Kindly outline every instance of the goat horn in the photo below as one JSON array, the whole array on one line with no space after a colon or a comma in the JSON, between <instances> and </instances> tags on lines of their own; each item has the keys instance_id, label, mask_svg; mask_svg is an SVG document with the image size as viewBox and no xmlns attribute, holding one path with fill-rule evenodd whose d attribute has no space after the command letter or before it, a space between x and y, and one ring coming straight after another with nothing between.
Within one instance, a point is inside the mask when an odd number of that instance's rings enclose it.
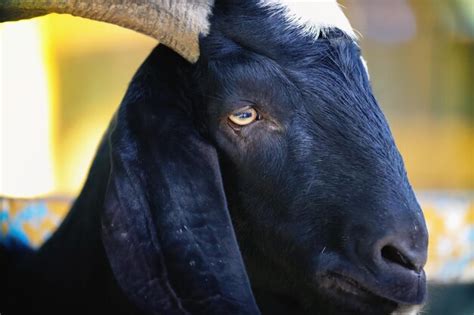
<instances>
[{"instance_id":1,"label":"goat horn","mask_svg":"<svg viewBox=\"0 0 474 315\"><path fill-rule=\"evenodd\" d=\"M134 30L157 39L161 43L171 48L191 62L195 62L199 57L199 48L198 41L200 33L206 35L209 29L209 23L208 19L214 0L0 0L0 22L11 21L39 16L51 13L64 13L99 21L107 22Z\"/></svg>"}]
</instances>

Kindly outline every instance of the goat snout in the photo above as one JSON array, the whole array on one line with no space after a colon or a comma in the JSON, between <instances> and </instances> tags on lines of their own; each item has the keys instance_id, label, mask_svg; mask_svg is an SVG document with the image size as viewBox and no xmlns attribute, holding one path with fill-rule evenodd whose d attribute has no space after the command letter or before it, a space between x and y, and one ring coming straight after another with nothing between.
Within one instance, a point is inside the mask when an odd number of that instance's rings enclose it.
<instances>
[{"instance_id":1,"label":"goat snout","mask_svg":"<svg viewBox=\"0 0 474 315\"><path fill-rule=\"evenodd\" d=\"M381 225L376 230L380 233L370 233L358 240L358 258L362 261L365 266L376 277L373 280L374 289L378 291L383 297L402 304L412 305L424 303L426 296L426 277L423 268L427 259L428 236L424 222L416 225L410 224L405 224L398 222L398 228L393 228L397 221L395 220L390 222L385 226ZM418 225L418 229L413 227Z\"/></svg>"},{"instance_id":2,"label":"goat snout","mask_svg":"<svg viewBox=\"0 0 474 315\"><path fill-rule=\"evenodd\" d=\"M403 272L413 272L417 274L421 272L426 262L426 248L422 246L417 247L413 247L404 242L403 241L403 236L400 238L396 238L392 240L388 239L384 239L380 241L375 249L373 254L381 257L377 257L378 264L385 264L385 268L392 269L396 268Z\"/></svg>"}]
</instances>

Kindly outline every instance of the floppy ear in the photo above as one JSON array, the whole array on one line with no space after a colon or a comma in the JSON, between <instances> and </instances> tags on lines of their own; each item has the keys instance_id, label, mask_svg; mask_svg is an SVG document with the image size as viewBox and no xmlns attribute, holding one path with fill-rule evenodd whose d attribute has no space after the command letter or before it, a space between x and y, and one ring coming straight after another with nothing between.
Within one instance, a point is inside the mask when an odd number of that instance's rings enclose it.
<instances>
[{"instance_id":1,"label":"floppy ear","mask_svg":"<svg viewBox=\"0 0 474 315\"><path fill-rule=\"evenodd\" d=\"M191 114L185 111L186 96L181 92L184 83L183 78L190 78L191 65L172 51L160 45L147 59L134 78L113 123L110 138L112 168L105 201L105 208L102 219L102 238L115 278L128 297L142 309L152 314L259 314L251 291L228 211L217 157L214 147L201 137L193 125Z\"/></svg>"}]
</instances>

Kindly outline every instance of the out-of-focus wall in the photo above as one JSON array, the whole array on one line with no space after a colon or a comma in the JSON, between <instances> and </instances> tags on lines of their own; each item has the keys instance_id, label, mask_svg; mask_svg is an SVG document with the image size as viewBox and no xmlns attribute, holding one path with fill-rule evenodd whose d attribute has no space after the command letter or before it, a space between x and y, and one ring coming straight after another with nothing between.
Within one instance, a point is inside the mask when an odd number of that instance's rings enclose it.
<instances>
[{"instance_id":1,"label":"out-of-focus wall","mask_svg":"<svg viewBox=\"0 0 474 315\"><path fill-rule=\"evenodd\" d=\"M57 190L59 193L76 194L83 183L96 148L113 114L117 108L135 71L157 42L150 38L132 31L124 29L108 24L65 16L50 16L48 23L48 35L51 39L50 48L53 52L56 62L55 75L57 79L55 88L58 100L57 109L55 113L55 145Z\"/></svg>"},{"instance_id":2,"label":"out-of-focus wall","mask_svg":"<svg viewBox=\"0 0 474 315\"><path fill-rule=\"evenodd\" d=\"M396 141L404 158L410 180L416 189L446 189L453 190L474 189L474 2L470 0L347 0L342 2L353 26L361 33L361 45L364 57L367 61L375 94L389 121Z\"/></svg>"},{"instance_id":3,"label":"out-of-focus wall","mask_svg":"<svg viewBox=\"0 0 474 315\"><path fill-rule=\"evenodd\" d=\"M135 71L157 42L149 37L112 25L64 15L50 15L32 20L0 24L0 98L1 102L0 151L3 158L0 162L0 195L19 197L29 197L51 195L75 196L81 188L97 146Z\"/></svg>"}]
</instances>

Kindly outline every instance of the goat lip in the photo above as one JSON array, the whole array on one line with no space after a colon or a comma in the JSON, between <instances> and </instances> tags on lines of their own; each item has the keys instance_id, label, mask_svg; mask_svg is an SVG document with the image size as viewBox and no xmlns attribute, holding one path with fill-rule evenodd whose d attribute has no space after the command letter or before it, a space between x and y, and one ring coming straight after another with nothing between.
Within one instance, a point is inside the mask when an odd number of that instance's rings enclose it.
<instances>
[{"instance_id":1,"label":"goat lip","mask_svg":"<svg viewBox=\"0 0 474 315\"><path fill-rule=\"evenodd\" d=\"M361 283L352 278L343 275L338 273L328 273L326 276L327 282L329 285L337 290L347 294L352 295L363 297L371 297L376 298L381 300L385 300L388 302L396 303L398 302L384 296L375 293L371 290L365 286L361 285Z\"/></svg>"},{"instance_id":2,"label":"goat lip","mask_svg":"<svg viewBox=\"0 0 474 315\"><path fill-rule=\"evenodd\" d=\"M397 302L374 293L360 282L355 280L351 277L346 276L339 273L332 272L328 272L318 277L317 286L317 297L315 300L318 305L323 305L327 308L326 313L335 314L358 314L371 315L390 314L399 308L400 304Z\"/></svg>"},{"instance_id":3,"label":"goat lip","mask_svg":"<svg viewBox=\"0 0 474 315\"><path fill-rule=\"evenodd\" d=\"M372 297L378 300L397 305L419 305L423 303L424 299L424 295L418 295L414 297L402 297L391 294L385 290L382 290L375 288L369 284L366 284L366 281L362 282L355 279L336 272L332 272L327 274L327 278L329 279L329 282L333 282L339 291L354 295L360 296L364 298L368 298Z\"/></svg>"}]
</instances>

